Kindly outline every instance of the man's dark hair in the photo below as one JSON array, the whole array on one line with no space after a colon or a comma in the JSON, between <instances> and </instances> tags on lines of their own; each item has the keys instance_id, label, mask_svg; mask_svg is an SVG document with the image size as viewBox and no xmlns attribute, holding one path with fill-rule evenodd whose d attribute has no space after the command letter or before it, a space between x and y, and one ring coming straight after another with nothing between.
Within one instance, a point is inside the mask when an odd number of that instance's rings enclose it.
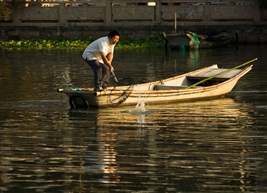
<instances>
[{"instance_id":1,"label":"man's dark hair","mask_svg":"<svg viewBox=\"0 0 267 193\"><path fill-rule=\"evenodd\" d=\"M114 30L110 32L108 36L109 37L111 38L115 36L120 36L119 32L115 30Z\"/></svg>"}]
</instances>

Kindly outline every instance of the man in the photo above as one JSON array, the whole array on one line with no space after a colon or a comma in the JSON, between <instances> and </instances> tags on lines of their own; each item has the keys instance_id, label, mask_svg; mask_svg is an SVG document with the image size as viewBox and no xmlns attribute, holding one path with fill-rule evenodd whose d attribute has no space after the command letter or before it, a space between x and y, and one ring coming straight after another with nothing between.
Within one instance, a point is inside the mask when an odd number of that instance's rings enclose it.
<instances>
[{"instance_id":1,"label":"man","mask_svg":"<svg viewBox=\"0 0 267 193\"><path fill-rule=\"evenodd\" d=\"M114 71L112 64L114 50L115 44L119 41L120 35L117 31L111 31L108 36L102 37L96 40L87 46L82 55L82 56L86 61L92 69L94 73L94 90L97 91L103 91L108 85L109 80L110 76L110 73Z\"/></svg>"}]
</instances>

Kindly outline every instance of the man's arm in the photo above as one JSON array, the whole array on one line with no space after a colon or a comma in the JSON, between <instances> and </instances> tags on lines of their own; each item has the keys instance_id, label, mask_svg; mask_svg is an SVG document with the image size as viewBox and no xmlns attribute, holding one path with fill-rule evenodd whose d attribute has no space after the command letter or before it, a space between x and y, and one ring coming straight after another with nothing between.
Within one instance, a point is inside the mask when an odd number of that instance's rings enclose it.
<instances>
[{"instance_id":1,"label":"man's arm","mask_svg":"<svg viewBox=\"0 0 267 193\"><path fill-rule=\"evenodd\" d=\"M111 71L114 71L114 69L112 65L113 55L113 53L109 53L107 56L102 52L100 52L101 56L102 59L105 64L109 66L107 67L109 67Z\"/></svg>"},{"instance_id":2,"label":"man's arm","mask_svg":"<svg viewBox=\"0 0 267 193\"><path fill-rule=\"evenodd\" d=\"M111 64L113 60L113 53L109 53L107 56L108 62L109 60Z\"/></svg>"}]
</instances>

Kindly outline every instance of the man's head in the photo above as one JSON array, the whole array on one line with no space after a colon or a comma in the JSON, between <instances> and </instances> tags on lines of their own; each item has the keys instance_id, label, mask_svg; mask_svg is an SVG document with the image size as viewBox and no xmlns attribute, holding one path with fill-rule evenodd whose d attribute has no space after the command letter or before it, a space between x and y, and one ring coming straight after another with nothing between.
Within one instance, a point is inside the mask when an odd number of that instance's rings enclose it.
<instances>
[{"instance_id":1,"label":"man's head","mask_svg":"<svg viewBox=\"0 0 267 193\"><path fill-rule=\"evenodd\" d=\"M119 32L118 32L114 30L115 31L111 31L108 36L111 46L112 45L116 44L119 40L120 36Z\"/></svg>"}]
</instances>

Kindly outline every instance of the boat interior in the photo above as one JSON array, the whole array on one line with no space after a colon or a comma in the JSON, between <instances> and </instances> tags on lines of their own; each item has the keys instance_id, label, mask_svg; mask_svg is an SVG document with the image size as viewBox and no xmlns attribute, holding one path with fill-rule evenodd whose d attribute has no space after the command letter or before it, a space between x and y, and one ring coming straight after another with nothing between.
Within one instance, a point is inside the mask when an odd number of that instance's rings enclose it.
<instances>
[{"instance_id":1,"label":"boat interior","mask_svg":"<svg viewBox=\"0 0 267 193\"><path fill-rule=\"evenodd\" d=\"M226 81L234 77L242 71L241 69L235 69L228 72L222 73L228 69L213 69L209 71L208 72L195 74L193 75L185 76L184 79L180 85L176 85L172 84L172 85L165 84L159 85L155 85L153 86L153 90L176 90L185 89L191 85L198 84L193 88L202 87L203 87L215 85ZM222 74L220 75L221 72Z\"/></svg>"}]
</instances>

